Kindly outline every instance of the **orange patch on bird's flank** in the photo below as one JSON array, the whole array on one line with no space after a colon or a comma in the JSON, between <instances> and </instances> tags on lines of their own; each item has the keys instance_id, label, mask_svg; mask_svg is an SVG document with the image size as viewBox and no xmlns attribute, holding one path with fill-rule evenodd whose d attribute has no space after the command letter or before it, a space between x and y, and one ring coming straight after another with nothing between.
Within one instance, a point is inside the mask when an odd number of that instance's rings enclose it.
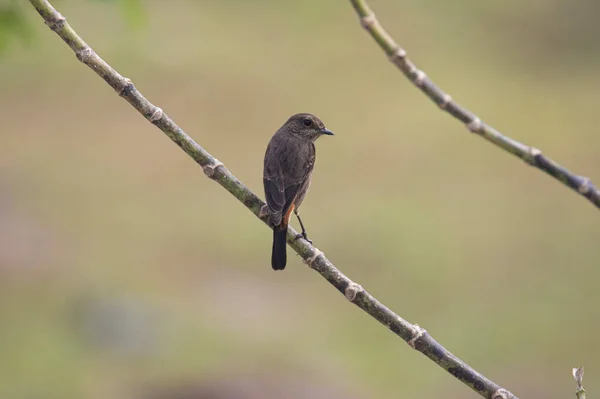
<instances>
[{"instance_id":1,"label":"orange patch on bird's flank","mask_svg":"<svg viewBox=\"0 0 600 399\"><path fill-rule=\"evenodd\" d=\"M289 220L294 209L295 209L295 205L296 204L292 203L285 215L283 219L283 224L287 225L289 222Z\"/></svg>"}]
</instances>

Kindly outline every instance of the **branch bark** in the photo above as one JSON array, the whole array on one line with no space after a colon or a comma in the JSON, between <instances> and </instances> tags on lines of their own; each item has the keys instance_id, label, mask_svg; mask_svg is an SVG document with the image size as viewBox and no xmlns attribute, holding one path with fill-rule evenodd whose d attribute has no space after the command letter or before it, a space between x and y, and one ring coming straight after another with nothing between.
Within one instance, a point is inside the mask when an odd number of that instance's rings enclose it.
<instances>
[{"instance_id":1,"label":"branch bark","mask_svg":"<svg viewBox=\"0 0 600 399\"><path fill-rule=\"evenodd\" d=\"M494 128L484 123L477 115L453 101L451 96L443 91L407 58L407 52L396 43L379 22L365 0L350 0L358 15L362 26L366 29L392 62L400 69L407 78L439 107L466 125L468 130L486 139L506 151L520 158L527 163L543 171L585 197L597 207L600 208L600 190L587 178L575 174L544 155L539 149L525 145L504 135Z\"/></svg>"},{"instance_id":2,"label":"branch bark","mask_svg":"<svg viewBox=\"0 0 600 399\"><path fill-rule=\"evenodd\" d=\"M572 371L573 376L576 382L576 395L577 399L586 399L586 392L583 386L582 379L583 381L584 370L583 366L578 368L573 368Z\"/></svg>"},{"instance_id":3,"label":"branch bark","mask_svg":"<svg viewBox=\"0 0 600 399\"><path fill-rule=\"evenodd\" d=\"M175 122L158 107L149 102L136 88L130 80L122 76L95 53L71 27L63 16L46 0L29 0L47 24L75 52L77 59L87 65L102 78L152 124L156 126L202 167L207 176L221 185L241 202L256 216L266 224L265 203L253 193L220 162L188 136ZM350 301L384 325L414 348L422 353L455 377L484 397L492 399L517 399L515 395L483 376L447 350L435 340L422 328L406 321L384 305L359 285L348 278L333 265L321 251L304 240L294 240L298 232L289 227L287 239L289 244L311 268L315 270Z\"/></svg>"}]
</instances>

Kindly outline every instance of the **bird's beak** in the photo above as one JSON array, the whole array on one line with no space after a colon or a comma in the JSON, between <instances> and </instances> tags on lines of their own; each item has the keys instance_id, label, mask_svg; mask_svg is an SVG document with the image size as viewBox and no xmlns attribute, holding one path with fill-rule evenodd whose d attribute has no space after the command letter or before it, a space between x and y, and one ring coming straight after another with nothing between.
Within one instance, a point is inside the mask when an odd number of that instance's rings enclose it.
<instances>
[{"instance_id":1,"label":"bird's beak","mask_svg":"<svg viewBox=\"0 0 600 399\"><path fill-rule=\"evenodd\" d=\"M330 130L326 128L323 128L321 131L322 134L329 135L334 135L334 133Z\"/></svg>"}]
</instances>

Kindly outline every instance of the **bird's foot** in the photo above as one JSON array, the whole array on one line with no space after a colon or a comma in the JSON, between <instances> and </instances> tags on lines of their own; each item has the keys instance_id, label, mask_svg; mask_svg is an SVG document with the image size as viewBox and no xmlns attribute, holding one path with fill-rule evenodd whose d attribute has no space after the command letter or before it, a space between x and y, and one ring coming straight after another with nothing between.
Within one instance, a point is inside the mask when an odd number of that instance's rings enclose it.
<instances>
[{"instance_id":1,"label":"bird's foot","mask_svg":"<svg viewBox=\"0 0 600 399\"><path fill-rule=\"evenodd\" d=\"M295 236L294 241L295 241L301 238L305 240L312 245L312 240L308 239L306 233L299 233Z\"/></svg>"}]
</instances>

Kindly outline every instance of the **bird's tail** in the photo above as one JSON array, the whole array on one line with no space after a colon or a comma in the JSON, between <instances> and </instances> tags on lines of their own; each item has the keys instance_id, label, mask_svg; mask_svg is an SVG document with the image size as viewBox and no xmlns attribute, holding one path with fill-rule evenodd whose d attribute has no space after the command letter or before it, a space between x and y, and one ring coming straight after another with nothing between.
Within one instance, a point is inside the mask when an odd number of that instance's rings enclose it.
<instances>
[{"instance_id":1,"label":"bird's tail","mask_svg":"<svg viewBox=\"0 0 600 399\"><path fill-rule=\"evenodd\" d=\"M272 257L271 262L273 270L281 270L285 269L286 264L287 260L286 252L286 248L287 224L282 224L274 227L273 232L273 238Z\"/></svg>"}]
</instances>

